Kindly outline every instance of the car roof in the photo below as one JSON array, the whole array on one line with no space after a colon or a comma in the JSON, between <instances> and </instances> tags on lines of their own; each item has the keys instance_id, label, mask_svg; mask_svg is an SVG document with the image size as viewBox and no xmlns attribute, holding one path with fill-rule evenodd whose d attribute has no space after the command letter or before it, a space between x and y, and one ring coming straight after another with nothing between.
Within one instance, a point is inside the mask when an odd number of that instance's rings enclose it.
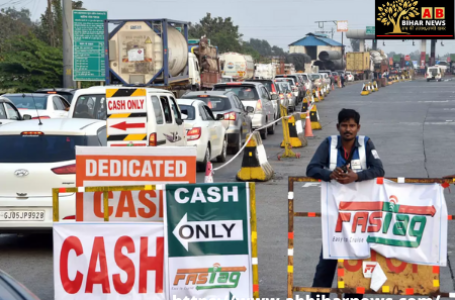
<instances>
[{"instance_id":1,"label":"car roof","mask_svg":"<svg viewBox=\"0 0 455 300\"><path fill-rule=\"evenodd\" d=\"M242 82L237 82L219 83L215 84L215 86L240 86L245 85L252 86L250 85L258 86L262 84L263 83L257 82L244 81Z\"/></svg>"},{"instance_id":2,"label":"car roof","mask_svg":"<svg viewBox=\"0 0 455 300\"><path fill-rule=\"evenodd\" d=\"M42 97L48 97L49 95L50 94L33 93L12 93L10 94L3 94L2 96L7 98L9 96L20 96L25 95L25 96Z\"/></svg>"},{"instance_id":3,"label":"car roof","mask_svg":"<svg viewBox=\"0 0 455 300\"><path fill-rule=\"evenodd\" d=\"M18 122L12 122L0 126L0 135L6 135L17 134L26 131L40 131L45 133L43 134L55 134L59 135L63 134L82 135L93 135L97 133L98 129L106 125L106 121L90 119L74 118L53 118L49 119L41 119L42 125L39 125L39 119L25 120Z\"/></svg>"},{"instance_id":4,"label":"car roof","mask_svg":"<svg viewBox=\"0 0 455 300\"><path fill-rule=\"evenodd\" d=\"M96 86L88 88L84 89L80 89L75 92L74 97L75 98L81 95L100 94L104 94L106 93L106 89L116 89L114 88L123 89L136 89L141 88L146 89L147 93L156 92L163 93L167 93L174 94L168 90L152 88L140 87L134 87L114 86Z\"/></svg>"},{"instance_id":5,"label":"car roof","mask_svg":"<svg viewBox=\"0 0 455 300\"><path fill-rule=\"evenodd\" d=\"M206 104L204 101L195 99L185 99L179 98L175 100L177 100L177 104L188 105L193 106L199 104L207 105Z\"/></svg>"},{"instance_id":6,"label":"car roof","mask_svg":"<svg viewBox=\"0 0 455 300\"><path fill-rule=\"evenodd\" d=\"M35 92L35 93L40 92L54 92L52 91L59 92L64 92L73 93L78 89L61 88L46 88L44 89L40 89L36 91Z\"/></svg>"},{"instance_id":7,"label":"car roof","mask_svg":"<svg viewBox=\"0 0 455 300\"><path fill-rule=\"evenodd\" d=\"M181 97L190 96L197 96L201 95L216 96L223 96L227 97L230 94L235 94L234 92L230 91L207 91L201 92L203 91L197 92L199 91L192 91L194 92L189 92ZM184 98L179 98L182 99Z\"/></svg>"}]
</instances>

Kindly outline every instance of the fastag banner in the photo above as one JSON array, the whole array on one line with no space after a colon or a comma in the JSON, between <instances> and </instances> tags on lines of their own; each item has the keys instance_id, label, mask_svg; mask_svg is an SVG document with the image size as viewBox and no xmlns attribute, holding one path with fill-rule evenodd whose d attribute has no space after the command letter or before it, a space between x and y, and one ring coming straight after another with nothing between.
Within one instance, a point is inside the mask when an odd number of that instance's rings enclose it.
<instances>
[{"instance_id":1,"label":"fastag banner","mask_svg":"<svg viewBox=\"0 0 455 300\"><path fill-rule=\"evenodd\" d=\"M80 187L101 186L152 185L162 185L166 183L196 183L196 147L80 147L76 147L76 185ZM132 222L155 221L163 221L163 190L155 190L109 192L109 215L110 221L128 221ZM104 221L103 197L101 192L96 193L76 193L76 221Z\"/></svg>"},{"instance_id":2,"label":"fastag banner","mask_svg":"<svg viewBox=\"0 0 455 300\"><path fill-rule=\"evenodd\" d=\"M130 299L144 300L148 299L165 300L164 289L164 235L163 223L75 223L54 223L53 228L54 250L54 279L55 299L61 300Z\"/></svg>"},{"instance_id":3,"label":"fastag banner","mask_svg":"<svg viewBox=\"0 0 455 300\"><path fill-rule=\"evenodd\" d=\"M374 250L387 258L395 258L402 261L415 264L426 265L446 266L447 246L447 226L448 220L447 209L442 186L438 184L415 184L395 183L391 181L379 179L345 185L323 182L321 188L322 233L323 239L323 254L325 259L365 259L370 257L370 250Z\"/></svg>"}]
</instances>

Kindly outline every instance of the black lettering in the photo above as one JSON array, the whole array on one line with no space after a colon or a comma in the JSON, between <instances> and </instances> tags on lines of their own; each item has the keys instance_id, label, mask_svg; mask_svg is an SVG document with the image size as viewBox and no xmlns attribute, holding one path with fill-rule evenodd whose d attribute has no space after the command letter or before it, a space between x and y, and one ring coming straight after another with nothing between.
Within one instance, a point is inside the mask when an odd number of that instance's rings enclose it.
<instances>
[{"instance_id":1,"label":"black lettering","mask_svg":"<svg viewBox=\"0 0 455 300\"><path fill-rule=\"evenodd\" d=\"M217 236L216 233L216 225L214 224L212 224L212 230L214 239L215 238L222 238L223 236L221 235Z\"/></svg>"},{"instance_id":2,"label":"black lettering","mask_svg":"<svg viewBox=\"0 0 455 300\"><path fill-rule=\"evenodd\" d=\"M234 224L230 224L232 225L228 228L226 224L222 224L222 225L226 230L227 234L227 238L228 236L230 239L231 235L231 232L235 225L235 223L232 223Z\"/></svg>"},{"instance_id":3,"label":"black lettering","mask_svg":"<svg viewBox=\"0 0 455 300\"><path fill-rule=\"evenodd\" d=\"M180 228L179 233L180 237L184 238L185 239L189 239L193 237L194 233L194 231L192 227L188 225L184 225ZM190 234L188 236L184 236L183 234L183 230L186 228L188 228L190 230Z\"/></svg>"},{"instance_id":4,"label":"black lettering","mask_svg":"<svg viewBox=\"0 0 455 300\"><path fill-rule=\"evenodd\" d=\"M208 238L209 236L209 229L208 225L205 225L205 232L202 227L203 226L197 225L196 226L196 237L199 238L201 233L205 238Z\"/></svg>"}]
</instances>

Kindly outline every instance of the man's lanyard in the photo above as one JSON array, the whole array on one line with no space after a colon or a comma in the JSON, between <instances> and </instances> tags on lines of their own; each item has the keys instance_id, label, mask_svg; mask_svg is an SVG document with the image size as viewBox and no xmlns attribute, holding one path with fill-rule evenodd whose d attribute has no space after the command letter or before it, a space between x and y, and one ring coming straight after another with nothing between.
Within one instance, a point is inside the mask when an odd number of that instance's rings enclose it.
<instances>
[{"instance_id":1,"label":"man's lanyard","mask_svg":"<svg viewBox=\"0 0 455 300\"><path fill-rule=\"evenodd\" d=\"M351 162L354 151L355 145L352 146L354 147L352 147L350 152L348 153L344 147L342 147L343 149L343 153L344 159L345 157L346 165L347 165Z\"/></svg>"}]
</instances>

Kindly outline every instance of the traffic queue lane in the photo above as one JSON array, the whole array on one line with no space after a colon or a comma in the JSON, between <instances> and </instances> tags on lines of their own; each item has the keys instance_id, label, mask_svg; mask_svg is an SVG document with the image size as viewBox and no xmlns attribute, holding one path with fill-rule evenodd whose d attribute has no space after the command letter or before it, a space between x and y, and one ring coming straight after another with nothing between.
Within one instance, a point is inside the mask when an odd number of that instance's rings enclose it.
<instances>
[{"instance_id":1,"label":"traffic queue lane","mask_svg":"<svg viewBox=\"0 0 455 300\"><path fill-rule=\"evenodd\" d=\"M438 177L455 173L455 155L451 150L455 145L455 87L452 81L444 82L426 82L422 79L409 82L397 83L365 97L360 96L361 85L355 84L334 91L323 101L317 104L323 130L313 130L315 137L309 138L307 147L292 150L301 154L301 159L277 159L277 155L285 150L279 147L282 140L281 125L277 127L275 135L270 135L264 142L269 161L272 165L275 172L274 179L265 183L259 183L256 187L258 228L260 297L286 297L287 257L287 176L305 176L306 166L322 140L327 136L336 134L337 113L343 108L353 108L360 112L361 133L371 137L384 164L387 177ZM26 236L0 235L0 268L9 273L38 295L42 299L53 299L52 234L36 235L31 234ZM313 276L321 246L320 218L305 218L297 220L295 225L294 282L301 286L311 286ZM320 190L317 183L301 183L296 186L295 195L296 211L320 212ZM234 162L215 172L214 182L228 182L235 181L235 177L240 168L242 154ZM452 263L446 268L441 268L441 291L455 291L454 283L450 276ZM448 260L453 263L454 238L452 225L449 221ZM449 214L455 213L454 196L446 189L445 193ZM197 182L204 182L205 173L197 173ZM222 165L214 162L214 168Z\"/></svg>"}]
</instances>

